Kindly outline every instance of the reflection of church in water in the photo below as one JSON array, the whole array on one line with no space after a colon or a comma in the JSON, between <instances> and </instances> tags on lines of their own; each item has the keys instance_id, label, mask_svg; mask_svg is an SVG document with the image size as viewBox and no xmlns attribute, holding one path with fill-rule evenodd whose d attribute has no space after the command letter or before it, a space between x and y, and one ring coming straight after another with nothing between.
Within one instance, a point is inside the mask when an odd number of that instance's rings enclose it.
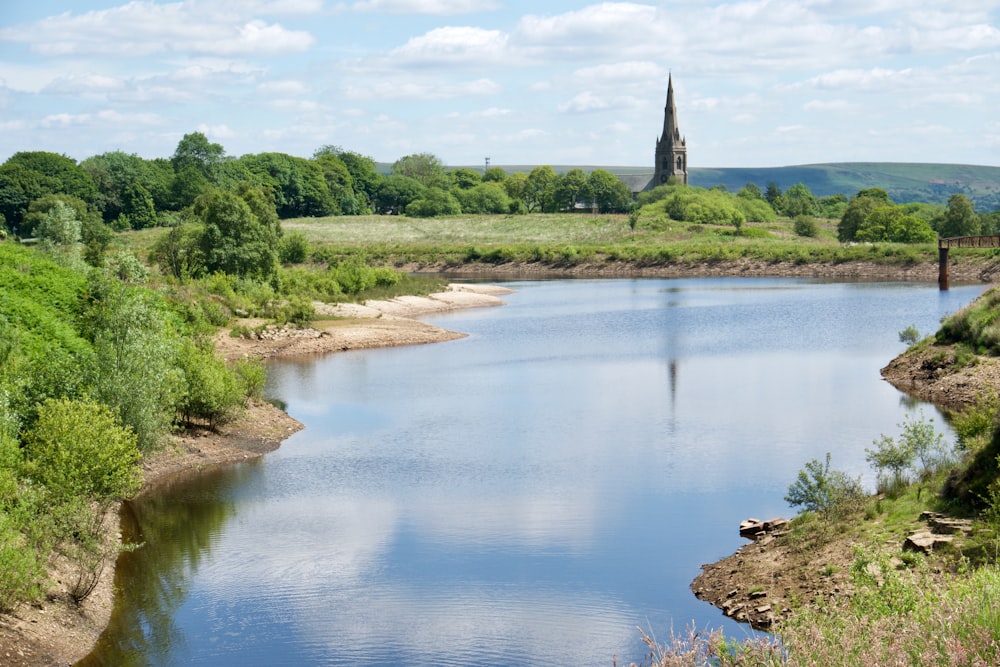
<instances>
[{"instance_id":1,"label":"reflection of church in water","mask_svg":"<svg viewBox=\"0 0 1000 667\"><path fill-rule=\"evenodd\" d=\"M677 115L672 84L672 75L668 79L668 86L662 134L656 143L654 178L648 187L654 187L665 184L672 178L674 183L688 185L686 138L681 136L678 128Z\"/></svg>"}]
</instances>

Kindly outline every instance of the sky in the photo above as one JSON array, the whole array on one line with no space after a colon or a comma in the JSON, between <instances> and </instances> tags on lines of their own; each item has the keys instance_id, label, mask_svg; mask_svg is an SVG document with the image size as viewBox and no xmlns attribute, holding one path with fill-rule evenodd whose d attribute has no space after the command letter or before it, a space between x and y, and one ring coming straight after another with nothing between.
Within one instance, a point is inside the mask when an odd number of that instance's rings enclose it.
<instances>
[{"instance_id":1,"label":"sky","mask_svg":"<svg viewBox=\"0 0 1000 667\"><path fill-rule=\"evenodd\" d=\"M201 131L233 156L275 151L309 158L321 146L334 145L389 163L412 153L431 153L450 166L511 165L651 166L662 123L668 76L673 80L680 130L687 139L689 167L767 167L844 161L919 162L1000 165L1000 4L993 0L669 0L657 2L576 2L565 0L89 0L29 0L0 6L0 162L20 150L50 150L79 160L116 149L148 158L170 157L184 134Z\"/></svg>"}]
</instances>

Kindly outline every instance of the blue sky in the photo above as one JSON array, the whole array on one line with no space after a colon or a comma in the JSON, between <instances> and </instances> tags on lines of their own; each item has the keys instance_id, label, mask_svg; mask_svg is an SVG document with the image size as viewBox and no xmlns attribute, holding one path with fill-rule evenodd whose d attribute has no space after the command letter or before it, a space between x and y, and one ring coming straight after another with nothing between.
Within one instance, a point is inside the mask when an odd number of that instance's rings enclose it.
<instances>
[{"instance_id":1,"label":"blue sky","mask_svg":"<svg viewBox=\"0 0 1000 667\"><path fill-rule=\"evenodd\" d=\"M0 11L0 161L21 150L50 150L78 159L117 149L150 158L170 156L184 133L201 130L233 156L275 150L309 158L317 147L332 143L388 163L413 152L434 152L446 165L513 164L651 165L662 118L668 73L673 75L681 133L686 134L691 167L757 167L843 161L907 161L1000 165L1000 10L995 0L802 0L615 2L488 0L133 0L82 0L71 2L5 2Z\"/></svg>"}]
</instances>

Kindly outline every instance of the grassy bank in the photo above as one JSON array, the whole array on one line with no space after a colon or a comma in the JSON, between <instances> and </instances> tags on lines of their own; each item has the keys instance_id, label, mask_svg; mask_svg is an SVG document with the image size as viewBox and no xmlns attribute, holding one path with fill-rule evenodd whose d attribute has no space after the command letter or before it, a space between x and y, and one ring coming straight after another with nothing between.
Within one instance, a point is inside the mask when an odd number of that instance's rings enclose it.
<instances>
[{"instance_id":1,"label":"grassy bank","mask_svg":"<svg viewBox=\"0 0 1000 667\"><path fill-rule=\"evenodd\" d=\"M362 258L368 264L454 271L467 264L494 265L519 264L559 270L585 266L597 272L606 265L624 265L638 269L654 267L752 261L765 264L816 265L833 266L858 263L900 268L937 263L937 244L902 244L898 243L842 244L836 238L837 219L817 219L815 236L797 236L793 219L743 224L739 230L730 225L683 223L608 214L530 214L526 215L466 215L428 219L399 216L352 216L292 219L281 222L285 235L301 235L308 243L312 261L334 264L348 258ZM952 250L952 268L985 265L996 254L989 250ZM164 230L152 229L127 234L128 243L140 253L147 252Z\"/></svg>"}]
</instances>

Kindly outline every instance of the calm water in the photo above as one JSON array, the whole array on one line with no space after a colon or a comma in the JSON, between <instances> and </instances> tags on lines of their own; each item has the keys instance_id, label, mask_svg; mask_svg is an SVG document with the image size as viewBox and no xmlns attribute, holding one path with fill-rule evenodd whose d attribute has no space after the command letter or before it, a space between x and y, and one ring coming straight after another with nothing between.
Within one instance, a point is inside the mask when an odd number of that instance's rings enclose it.
<instances>
[{"instance_id":1,"label":"calm water","mask_svg":"<svg viewBox=\"0 0 1000 667\"><path fill-rule=\"evenodd\" d=\"M782 278L521 282L502 308L468 310L432 319L436 324L471 334L464 340L434 345L339 354L304 362L274 364L269 388L307 428L260 461L219 470L133 502L126 523L147 546L120 559L117 617L88 665L608 665L642 658L637 625L664 638L672 628L721 626L738 638L750 632L691 595L688 586L703 564L727 555L742 543L736 531L741 518L791 514L781 498L803 462L831 451L835 468L865 474L864 449L881 433L895 435L906 412L921 409L879 378L879 369L902 349L897 332L913 323L923 333L984 291L980 285L940 293L935 286L909 283L824 283Z\"/></svg>"}]
</instances>

